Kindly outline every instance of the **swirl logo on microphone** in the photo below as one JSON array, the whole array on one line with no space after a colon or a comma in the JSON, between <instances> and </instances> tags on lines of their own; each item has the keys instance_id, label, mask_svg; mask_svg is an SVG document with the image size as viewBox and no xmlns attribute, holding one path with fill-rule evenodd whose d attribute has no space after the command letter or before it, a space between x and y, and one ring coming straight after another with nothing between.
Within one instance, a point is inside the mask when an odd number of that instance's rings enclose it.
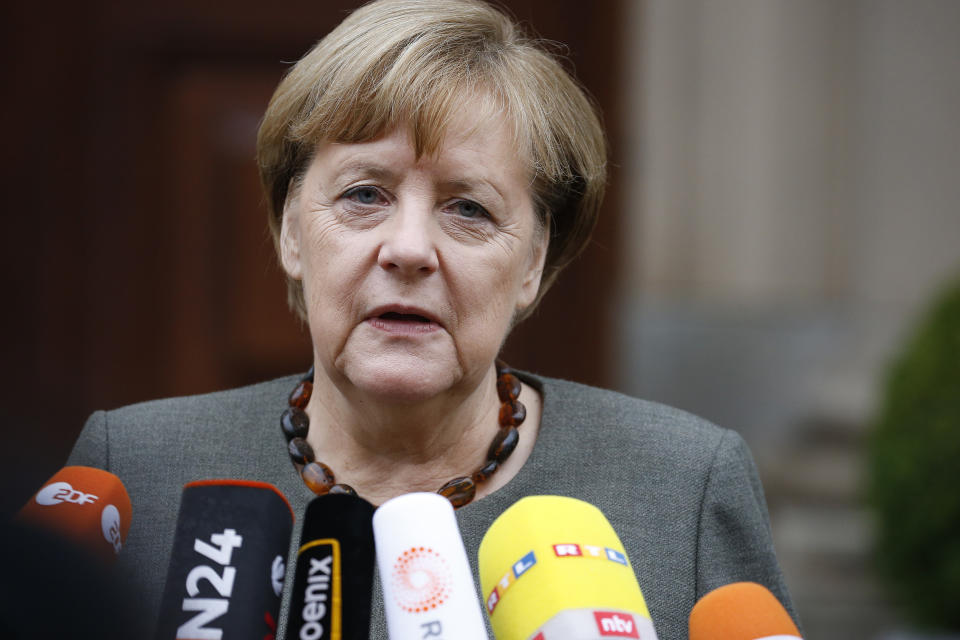
<instances>
[{"instance_id":1,"label":"swirl logo on microphone","mask_svg":"<svg viewBox=\"0 0 960 640\"><path fill-rule=\"evenodd\" d=\"M393 565L391 580L394 598L399 607L410 613L418 613L432 610L443 604L451 595L453 579L451 571L445 559L431 548L421 546L410 548L402 552Z\"/></svg>"}]
</instances>

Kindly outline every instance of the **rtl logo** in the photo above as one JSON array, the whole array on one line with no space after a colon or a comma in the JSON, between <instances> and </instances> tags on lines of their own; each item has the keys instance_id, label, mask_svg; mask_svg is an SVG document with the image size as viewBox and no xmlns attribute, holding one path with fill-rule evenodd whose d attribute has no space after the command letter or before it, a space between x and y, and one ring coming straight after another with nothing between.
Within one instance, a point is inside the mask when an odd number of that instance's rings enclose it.
<instances>
[{"instance_id":1,"label":"rtl logo","mask_svg":"<svg viewBox=\"0 0 960 640\"><path fill-rule=\"evenodd\" d=\"M607 637L613 637L640 638L638 629L632 617L628 614L613 612L594 611L594 615L600 635Z\"/></svg>"}]
</instances>

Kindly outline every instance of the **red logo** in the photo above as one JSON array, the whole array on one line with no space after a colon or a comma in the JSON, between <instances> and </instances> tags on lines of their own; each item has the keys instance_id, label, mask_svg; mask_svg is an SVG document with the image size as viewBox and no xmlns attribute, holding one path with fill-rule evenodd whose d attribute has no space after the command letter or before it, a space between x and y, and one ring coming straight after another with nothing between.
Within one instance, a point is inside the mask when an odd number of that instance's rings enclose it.
<instances>
[{"instance_id":1,"label":"red logo","mask_svg":"<svg viewBox=\"0 0 960 640\"><path fill-rule=\"evenodd\" d=\"M564 544L559 544L553 545L554 552L557 557L571 557L582 556L582 552L578 544L573 544L568 543Z\"/></svg>"},{"instance_id":2,"label":"red logo","mask_svg":"<svg viewBox=\"0 0 960 640\"><path fill-rule=\"evenodd\" d=\"M398 605L407 612L414 613L426 612L441 605L452 595L452 574L444 558L431 548L419 547L412 547L403 552L394 563L391 579L395 598Z\"/></svg>"},{"instance_id":3,"label":"red logo","mask_svg":"<svg viewBox=\"0 0 960 640\"><path fill-rule=\"evenodd\" d=\"M269 611L265 613L264 619L270 632L264 635L263 640L276 640L276 636L277 626L275 621Z\"/></svg>"},{"instance_id":4,"label":"red logo","mask_svg":"<svg viewBox=\"0 0 960 640\"><path fill-rule=\"evenodd\" d=\"M637 626L632 616L628 614L616 612L612 612L594 611L594 615L600 635L606 637L613 637L640 638Z\"/></svg>"},{"instance_id":5,"label":"red logo","mask_svg":"<svg viewBox=\"0 0 960 640\"><path fill-rule=\"evenodd\" d=\"M487 600L487 607L488 613L492 614L498 603L500 598L498 591L495 589L490 595Z\"/></svg>"}]
</instances>

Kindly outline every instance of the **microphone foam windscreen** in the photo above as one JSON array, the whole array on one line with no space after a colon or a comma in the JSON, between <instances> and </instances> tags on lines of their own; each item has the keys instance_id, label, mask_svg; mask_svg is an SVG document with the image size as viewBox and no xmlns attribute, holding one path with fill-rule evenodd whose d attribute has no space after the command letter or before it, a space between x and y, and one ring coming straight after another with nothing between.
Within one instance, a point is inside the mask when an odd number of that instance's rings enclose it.
<instances>
[{"instance_id":1,"label":"microphone foam windscreen","mask_svg":"<svg viewBox=\"0 0 960 640\"><path fill-rule=\"evenodd\" d=\"M519 500L494 521L481 542L478 553L482 593L494 633L498 640L526 640L539 630L544 640L555 638L595 638L609 636L647 639L656 637L650 615L623 546L605 516L593 505L573 498L556 496L530 496Z\"/></svg>"},{"instance_id":2,"label":"microphone foam windscreen","mask_svg":"<svg viewBox=\"0 0 960 640\"><path fill-rule=\"evenodd\" d=\"M287 640L306 638L310 640L368 640L369 634L374 559L375 555L372 522L374 507L364 499L352 495L328 494L313 499L306 508L298 554L286 633Z\"/></svg>"},{"instance_id":3,"label":"microphone foam windscreen","mask_svg":"<svg viewBox=\"0 0 960 640\"><path fill-rule=\"evenodd\" d=\"M389 637L393 640L419 639L432 637L462 640L487 640L486 630L476 593L476 587L450 501L435 493L413 493L390 499L376 510L373 521L378 566L380 571Z\"/></svg>"},{"instance_id":4,"label":"microphone foam windscreen","mask_svg":"<svg viewBox=\"0 0 960 640\"><path fill-rule=\"evenodd\" d=\"M28 502L18 513L17 518L22 523L46 529L69 539L108 561L113 561L120 550L129 530L131 517L131 504L129 496L123 484L115 474L99 469L82 466L68 466L57 472Z\"/></svg>"},{"instance_id":5,"label":"microphone foam windscreen","mask_svg":"<svg viewBox=\"0 0 960 640\"><path fill-rule=\"evenodd\" d=\"M48 529L13 521L0 523L0 623L0 637L4 640L127 640L133 638L148 638L153 629L148 628L144 594L136 577L117 570L71 540Z\"/></svg>"},{"instance_id":6,"label":"microphone foam windscreen","mask_svg":"<svg viewBox=\"0 0 960 640\"><path fill-rule=\"evenodd\" d=\"M739 582L726 585L710 592L698 601L691 612L689 623L689 639L694 640L800 640L800 632L784 608L773 594L763 586L750 582Z\"/></svg>"},{"instance_id":7,"label":"microphone foam windscreen","mask_svg":"<svg viewBox=\"0 0 960 640\"><path fill-rule=\"evenodd\" d=\"M208 480L186 484L183 490L167 579L161 603L157 640L219 638L258 640L275 631L293 522L293 512L285 497L271 484L239 480Z\"/></svg>"}]
</instances>

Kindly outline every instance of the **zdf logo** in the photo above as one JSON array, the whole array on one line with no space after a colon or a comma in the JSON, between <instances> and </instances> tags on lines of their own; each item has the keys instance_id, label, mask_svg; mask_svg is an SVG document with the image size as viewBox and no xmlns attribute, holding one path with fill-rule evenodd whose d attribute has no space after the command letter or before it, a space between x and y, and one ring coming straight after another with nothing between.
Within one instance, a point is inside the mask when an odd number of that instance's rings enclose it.
<instances>
[{"instance_id":1,"label":"zdf logo","mask_svg":"<svg viewBox=\"0 0 960 640\"><path fill-rule=\"evenodd\" d=\"M71 485L65 482L55 482L45 487L38 492L36 496L36 502L41 505L46 506L59 504L64 502L82 505L85 504L90 504L98 500L98 496L75 490Z\"/></svg>"},{"instance_id":2,"label":"zdf logo","mask_svg":"<svg viewBox=\"0 0 960 640\"><path fill-rule=\"evenodd\" d=\"M113 504L108 504L103 510L101 514L101 530L105 540L112 545L115 553L119 553L122 547L121 523L119 510ZM96 500L96 495L92 497Z\"/></svg>"}]
</instances>

